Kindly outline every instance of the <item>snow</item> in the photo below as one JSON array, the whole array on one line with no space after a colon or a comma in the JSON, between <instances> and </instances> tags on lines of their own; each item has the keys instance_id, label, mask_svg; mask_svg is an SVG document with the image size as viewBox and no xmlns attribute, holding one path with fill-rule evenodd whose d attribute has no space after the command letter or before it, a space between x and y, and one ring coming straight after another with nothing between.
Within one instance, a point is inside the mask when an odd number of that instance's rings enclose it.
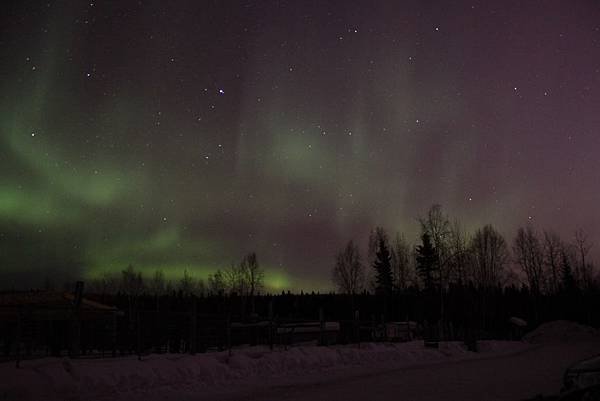
<instances>
[{"instance_id":1,"label":"snow","mask_svg":"<svg viewBox=\"0 0 600 401\"><path fill-rule=\"evenodd\" d=\"M283 325L277 328L277 334L290 333L317 333L321 331L321 325L319 321L313 322L307 322L300 324L295 324ZM339 322L324 322L323 326L323 330L327 332L339 332L340 328Z\"/></svg>"},{"instance_id":2,"label":"snow","mask_svg":"<svg viewBox=\"0 0 600 401\"><path fill-rule=\"evenodd\" d=\"M525 327L527 326L527 322L524 320L518 317L511 317L509 320L510 323L518 327Z\"/></svg>"},{"instance_id":3,"label":"snow","mask_svg":"<svg viewBox=\"0 0 600 401\"><path fill-rule=\"evenodd\" d=\"M542 325L527 336L531 342L502 341L480 341L477 353L469 352L461 342L441 342L439 349L425 348L422 340L400 343L370 343L321 347L309 344L271 350L263 346L234 348L230 355L228 351L194 355L178 354L156 354L145 356L140 361L135 357L96 359L70 359L48 358L23 362L18 370L13 363L0 364L0 399L6 401L25 400L125 400L129 401L182 400L313 400L338 398L343 400L390 399L423 400L446 399L517 400L544 394L556 393L561 388L563 371L574 362L597 353L600 348L600 342L593 329L568 322L559 321Z\"/></svg>"},{"instance_id":4,"label":"snow","mask_svg":"<svg viewBox=\"0 0 600 401\"><path fill-rule=\"evenodd\" d=\"M532 343L543 343L570 342L592 341L600 339L600 331L591 327L568 321L559 320L541 324L538 328L537 328L524 336L525 340Z\"/></svg>"},{"instance_id":5,"label":"snow","mask_svg":"<svg viewBox=\"0 0 600 401\"><path fill-rule=\"evenodd\" d=\"M190 395L225 389L237 383L246 387L266 380L284 380L318 372L325 373L350 367L359 368L369 368L384 366L402 367L477 358L484 356L523 350L531 346L521 342L483 342L481 348L486 351L480 354L470 352L459 342L440 343L440 350L424 348L422 340L405 343L368 343L357 345L322 347L314 345L296 346L286 349L277 349L272 351L267 347L246 347L233 350L231 356L227 351L223 352L193 355L167 354L145 356L140 362L136 357L78 360L51 358L21 362L21 369L16 369L13 363L0 364L0 377L9 379L0 382L0 395L7 394L5 400L69 400L73 399L96 400L105 398L118 399L120 395L127 399L136 394L141 395L157 389L162 393L170 389L178 393L184 392Z\"/></svg>"},{"instance_id":6,"label":"snow","mask_svg":"<svg viewBox=\"0 0 600 401\"><path fill-rule=\"evenodd\" d=\"M291 383L287 385L272 385L262 391L242 396L238 394L218 398L223 400L250 401L273 401L277 400L294 401L308 400L315 401L341 400L348 401L380 400L419 401L455 400L500 401L543 400L537 396L556 396L561 389L564 370L574 361L598 351L600 343L556 343L554 344L532 346L520 352L472 359L452 360L424 365L395 368L375 369L370 372L364 370L339 374L333 373L321 378L314 376L299 383Z\"/></svg>"}]
</instances>

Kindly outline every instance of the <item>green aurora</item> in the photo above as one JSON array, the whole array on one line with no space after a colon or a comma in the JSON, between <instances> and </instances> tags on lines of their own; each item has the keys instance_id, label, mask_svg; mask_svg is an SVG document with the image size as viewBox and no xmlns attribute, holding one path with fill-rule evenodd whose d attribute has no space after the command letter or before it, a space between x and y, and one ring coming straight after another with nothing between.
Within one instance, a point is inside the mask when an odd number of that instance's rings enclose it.
<instances>
[{"instance_id":1,"label":"green aurora","mask_svg":"<svg viewBox=\"0 0 600 401\"><path fill-rule=\"evenodd\" d=\"M600 203L598 152L598 64L587 47L598 21L590 5L567 17L582 32L536 43L537 33L549 31L541 19L506 21L487 10L415 3L404 5L339 4L332 8L296 2L222 8L216 4L188 5L164 2L13 2L2 40L0 116L0 279L4 288L38 285L48 277L58 282L119 272L131 264L149 276L158 268L173 279L187 270L199 278L239 262L246 253L255 251L266 272L267 286L274 290L330 290L333 254L351 238L365 247L369 230L378 225L416 241L419 227L416 218L437 202L469 230L493 222L509 239L519 225L531 223L560 232L566 238L578 226L597 239L599 227L587 215ZM563 51L544 53L550 62L521 47L546 49L551 43ZM530 41L514 41L511 26L528 31ZM437 21L457 13L459 17L438 29ZM560 76L573 77L566 85L558 84ZM568 108L561 99L575 99Z\"/></svg>"}]
</instances>

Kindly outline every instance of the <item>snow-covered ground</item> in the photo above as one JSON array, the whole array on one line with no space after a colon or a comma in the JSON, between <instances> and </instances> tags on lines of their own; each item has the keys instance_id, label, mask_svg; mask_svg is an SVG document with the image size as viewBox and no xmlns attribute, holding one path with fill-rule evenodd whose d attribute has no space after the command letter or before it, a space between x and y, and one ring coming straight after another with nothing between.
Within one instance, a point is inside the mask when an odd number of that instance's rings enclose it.
<instances>
[{"instance_id":1,"label":"snow-covered ground","mask_svg":"<svg viewBox=\"0 0 600 401\"><path fill-rule=\"evenodd\" d=\"M549 396L558 394L562 384L562 376L566 368L575 361L592 355L600 350L600 343L556 344L532 347L524 352L486 358L444 362L418 366L358 371L318 378L314 376L301 382L277 385L243 396L232 393L228 396L221 396L221 400L258 401L272 401L279 400L294 401L305 400L318 401L333 400L356 401L400 400L413 401L456 400L501 401L515 401L531 399L539 395Z\"/></svg>"},{"instance_id":2,"label":"snow-covered ground","mask_svg":"<svg viewBox=\"0 0 600 401\"><path fill-rule=\"evenodd\" d=\"M439 350L424 348L422 341L391 344L370 344L324 347L308 345L270 351L267 347L250 347L234 349L231 355L227 352L192 355L149 355L139 361L135 358L89 360L49 359L22 362L22 369L16 369L13 364L0 364L0 400L129 400L287 400L385 400L390 399L413 400L463 399L486 400L521 400L541 393L550 394L559 391L563 370L574 361L600 352L600 342L586 336L585 341L551 341L538 343L489 341L480 343L480 353L469 352L458 342L441 343Z\"/></svg>"}]
</instances>

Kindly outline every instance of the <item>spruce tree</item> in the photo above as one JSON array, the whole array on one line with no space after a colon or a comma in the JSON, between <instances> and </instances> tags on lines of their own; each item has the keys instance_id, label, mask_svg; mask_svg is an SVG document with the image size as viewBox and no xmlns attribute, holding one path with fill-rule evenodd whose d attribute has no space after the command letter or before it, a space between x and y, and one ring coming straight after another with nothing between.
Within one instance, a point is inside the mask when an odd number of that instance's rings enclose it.
<instances>
[{"instance_id":1,"label":"spruce tree","mask_svg":"<svg viewBox=\"0 0 600 401\"><path fill-rule=\"evenodd\" d=\"M386 295L390 295L392 291L393 281L393 277L391 263L391 254L385 237L381 235L378 239L377 249L373 266L376 272L375 280L376 288L376 293Z\"/></svg>"},{"instance_id":2,"label":"spruce tree","mask_svg":"<svg viewBox=\"0 0 600 401\"><path fill-rule=\"evenodd\" d=\"M435 248L432 243L430 235L428 233L424 233L421 238L422 244L416 247L416 253L417 271L423 282L426 290L433 289L435 285L435 271L437 267L437 257Z\"/></svg>"}]
</instances>

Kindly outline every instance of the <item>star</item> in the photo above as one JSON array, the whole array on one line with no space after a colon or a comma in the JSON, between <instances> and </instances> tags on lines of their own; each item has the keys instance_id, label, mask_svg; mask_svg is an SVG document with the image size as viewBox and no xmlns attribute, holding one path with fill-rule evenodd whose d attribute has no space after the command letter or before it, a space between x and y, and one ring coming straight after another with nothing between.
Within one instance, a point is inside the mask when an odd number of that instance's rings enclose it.
<instances>
[{"instance_id":1,"label":"star","mask_svg":"<svg viewBox=\"0 0 600 401\"><path fill-rule=\"evenodd\" d=\"M305 273L325 286L331 285L329 271L336 245L353 238L362 249L369 229L382 223L392 238L400 230L411 242L420 241L416 220L427 212L428 203L440 203L451 220L458 216L473 230L489 222L512 237L519 225L550 225L566 237L564 226L590 225L596 242L600 234L591 206L600 193L597 185L598 123L593 106L599 95L600 62L592 56L600 44L600 27L594 6L583 5L564 15L552 7L541 10L551 20L559 18L559 25L534 22L520 33L521 46L511 46L510 33L524 19L502 4L471 9L471 1L441 10L412 3L375 9L359 2L346 2L334 8L324 2L277 2L277 7L255 7L255 2L243 2L245 16L229 4L211 8L210 23L197 23L203 5L187 1L185 7L161 7L141 16L145 2L87 2L81 9L49 0L32 16L17 8L1 51L16 58L3 69L5 102L16 99L3 113L0 159L7 165L2 178L12 186L0 208L0 233L13 226L34 232L48 222L60 239L63 231L79 234L86 267L72 269L85 275L103 267L109 254L112 266L132 264L151 276L156 260L173 269L187 261L200 277L209 266L228 265L241 236L245 250L256 250L267 270L281 261L294 273ZM470 24L462 33L455 28L464 17L493 24ZM99 248L94 242L110 232L123 232ZM298 257L298 248L311 250L311 259ZM138 244L157 244L159 249L146 250ZM212 252L200 252L200 248L213 244ZM500 16L511 15L506 26ZM524 200L539 203L532 209ZM307 31L294 29L299 22ZM566 33L564 26L578 26Z\"/></svg>"}]
</instances>

